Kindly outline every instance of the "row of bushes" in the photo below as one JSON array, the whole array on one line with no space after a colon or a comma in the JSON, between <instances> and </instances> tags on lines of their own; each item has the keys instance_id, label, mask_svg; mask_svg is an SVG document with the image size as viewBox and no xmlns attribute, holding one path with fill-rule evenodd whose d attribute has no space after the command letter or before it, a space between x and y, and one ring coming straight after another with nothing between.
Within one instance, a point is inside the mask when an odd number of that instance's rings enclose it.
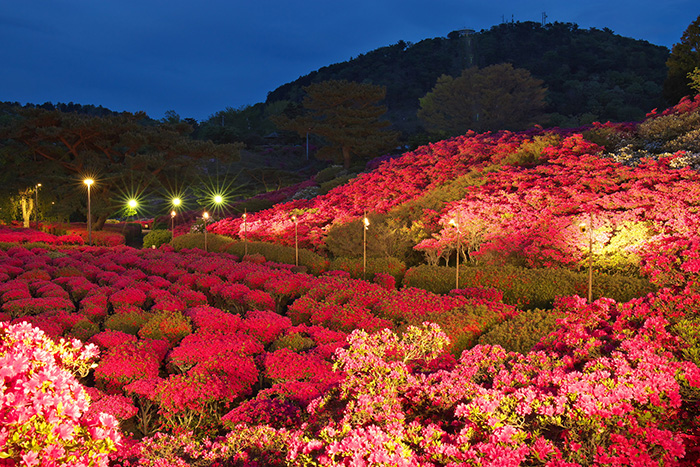
<instances>
[{"instance_id":1,"label":"row of bushes","mask_svg":"<svg viewBox=\"0 0 700 467\"><path fill-rule=\"evenodd\" d=\"M492 287L503 291L503 302L523 308L551 308L555 297L572 295L587 296L588 278L587 272L579 272L558 268L545 268L533 269L510 266L500 267L465 267L459 270L459 287ZM645 295L657 289L647 279L613 274L595 273L593 280L593 298L608 297L620 302L626 302L634 298ZM455 268L440 266L421 265L407 270L402 284L406 287L414 287L441 294L447 293L455 289L456 275Z\"/></svg>"},{"instance_id":2,"label":"row of bushes","mask_svg":"<svg viewBox=\"0 0 700 467\"><path fill-rule=\"evenodd\" d=\"M459 287L491 287L503 291L503 302L523 308L551 308L555 297L571 295L587 296L588 272L578 272L560 268L524 268L513 266L483 266L477 267L465 266L460 269ZM456 287L456 269L451 267L422 265L407 269L405 263L391 257L367 258L365 265L362 257L341 257L330 260L307 249L298 249L298 263L314 275L329 271L344 271L354 278L372 278L379 274L388 274L394 278L397 285L402 284L406 287L414 287L445 295ZM209 251L230 253L240 257L259 254L269 261L295 265L297 251L292 247L262 242L243 242L215 234L207 234L207 247ZM593 298L607 297L623 303L657 290L644 278L595 272L593 282ZM204 248L204 236L200 234L188 234L174 238L172 245L175 249ZM151 245L148 234L144 240L144 246ZM163 244L169 237L169 233L162 236Z\"/></svg>"}]
</instances>

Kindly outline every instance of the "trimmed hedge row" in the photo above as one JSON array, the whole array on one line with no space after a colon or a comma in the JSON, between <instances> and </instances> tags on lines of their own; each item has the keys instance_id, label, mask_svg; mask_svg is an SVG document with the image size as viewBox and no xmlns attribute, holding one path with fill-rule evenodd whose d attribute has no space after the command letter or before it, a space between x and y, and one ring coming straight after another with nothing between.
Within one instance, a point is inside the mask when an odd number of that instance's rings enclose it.
<instances>
[{"instance_id":1,"label":"trimmed hedge row","mask_svg":"<svg viewBox=\"0 0 700 467\"><path fill-rule=\"evenodd\" d=\"M487 332L481 335L478 340L478 344L489 345L499 345L509 352L517 352L525 355L545 336L554 331L557 325L557 319L561 317L563 313L556 313L550 310L545 310L536 309L524 311L511 319L495 325Z\"/></svg>"},{"instance_id":2,"label":"trimmed hedge row","mask_svg":"<svg viewBox=\"0 0 700 467\"><path fill-rule=\"evenodd\" d=\"M503 302L525 309L540 308L547 309L552 308L555 297L573 295L586 296L588 285L587 272L577 272L564 269L529 269L510 266L500 267L465 267L460 269L459 280L460 288L473 287L487 287L499 289L503 292ZM615 274L594 273L593 282L593 298L608 297L620 302L625 302L655 291L656 287L645 279ZM414 287L442 294L448 293L455 288L456 272L452 267L421 265L410 269L405 274L403 283L404 287Z\"/></svg>"}]
</instances>

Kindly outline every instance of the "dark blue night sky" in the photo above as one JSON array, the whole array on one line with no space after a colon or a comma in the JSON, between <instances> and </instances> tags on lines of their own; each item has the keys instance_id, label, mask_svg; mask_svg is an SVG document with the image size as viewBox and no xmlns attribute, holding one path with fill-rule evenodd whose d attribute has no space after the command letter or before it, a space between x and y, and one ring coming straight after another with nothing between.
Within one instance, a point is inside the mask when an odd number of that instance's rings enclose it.
<instances>
[{"instance_id":1,"label":"dark blue night sky","mask_svg":"<svg viewBox=\"0 0 700 467\"><path fill-rule=\"evenodd\" d=\"M21 103L68 102L99 105L118 111L146 111L152 118L162 118L167 110L173 110L182 116L202 120L227 107L239 107L264 101L268 92L311 71L399 41L416 42L426 38L445 36L451 31L464 28L482 30L505 21L541 21L545 11L548 22L574 22L582 28L608 28L618 34L671 48L700 13L697 0L631 0L545 1L515 0L486 2L467 0L354 0L350 1L226 0L23 0L0 2L0 101L17 101Z\"/></svg>"}]
</instances>

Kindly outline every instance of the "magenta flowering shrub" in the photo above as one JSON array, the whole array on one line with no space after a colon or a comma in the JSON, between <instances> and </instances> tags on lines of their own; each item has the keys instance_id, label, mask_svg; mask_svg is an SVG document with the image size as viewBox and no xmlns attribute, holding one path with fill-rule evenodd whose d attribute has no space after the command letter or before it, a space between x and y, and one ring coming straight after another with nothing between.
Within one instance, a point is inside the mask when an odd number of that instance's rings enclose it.
<instances>
[{"instance_id":1,"label":"magenta flowering shrub","mask_svg":"<svg viewBox=\"0 0 700 467\"><path fill-rule=\"evenodd\" d=\"M94 376L98 387L109 394L116 394L120 392L122 387L136 380L154 378L158 376L161 363L164 356L163 348L167 351L169 346L167 342L155 347L151 341L127 341L109 348L95 369Z\"/></svg>"},{"instance_id":2,"label":"magenta flowering shrub","mask_svg":"<svg viewBox=\"0 0 700 467\"><path fill-rule=\"evenodd\" d=\"M3 460L11 465L89 465L108 466L108 453L115 450L120 438L117 422L112 416L102 413L91 416L88 412L90 403L86 391L76 379L76 375L86 375L92 365L91 360L97 357L98 353L95 346L84 346L78 341L54 343L40 331L25 323L10 325L0 322L0 418L3 427L0 431L0 450Z\"/></svg>"},{"instance_id":3,"label":"magenta flowering shrub","mask_svg":"<svg viewBox=\"0 0 700 467\"><path fill-rule=\"evenodd\" d=\"M118 312L123 309L133 309L134 307L138 308L143 307L148 297L145 292L137 288L133 288L124 288L115 292L109 297L109 301L116 311ZM130 285L130 282L126 282L126 286Z\"/></svg>"},{"instance_id":4,"label":"magenta flowering shrub","mask_svg":"<svg viewBox=\"0 0 700 467\"><path fill-rule=\"evenodd\" d=\"M246 318L242 323L242 329L246 331L249 335L255 337L258 341L264 345L269 344L276 339L279 335L292 326L292 321L287 317L282 316L272 311L266 310L254 310L246 313Z\"/></svg>"},{"instance_id":5,"label":"magenta flowering shrub","mask_svg":"<svg viewBox=\"0 0 700 467\"><path fill-rule=\"evenodd\" d=\"M51 245L81 245L85 242L79 235L55 235L48 233L39 231L29 228L16 228L5 226L0 226L0 242L15 243L23 244L30 243L43 243Z\"/></svg>"}]
</instances>

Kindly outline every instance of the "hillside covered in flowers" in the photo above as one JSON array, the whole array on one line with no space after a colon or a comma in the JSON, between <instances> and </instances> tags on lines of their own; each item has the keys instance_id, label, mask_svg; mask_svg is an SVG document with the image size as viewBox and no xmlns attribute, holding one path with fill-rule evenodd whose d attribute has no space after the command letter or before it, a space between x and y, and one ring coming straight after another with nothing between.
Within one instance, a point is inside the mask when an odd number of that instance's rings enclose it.
<instances>
[{"instance_id":1,"label":"hillside covered in flowers","mask_svg":"<svg viewBox=\"0 0 700 467\"><path fill-rule=\"evenodd\" d=\"M469 134L377 162L376 167L319 197L279 203L272 208L208 225L208 251L186 244L203 234L187 234L157 248L85 246L80 238L13 229L0 229L0 460L8 465L214 466L251 465L446 466L461 465L573 467L595 465L690 466L700 462L700 289L700 201L697 164L700 153L700 97L633 124L600 124L573 130L536 128L522 133ZM364 231L372 259L403 266L358 278L358 270L332 267L357 261ZM302 267L246 250L265 245L302 248L315 265ZM596 288L591 301L585 299L587 270Z\"/></svg>"}]
</instances>

